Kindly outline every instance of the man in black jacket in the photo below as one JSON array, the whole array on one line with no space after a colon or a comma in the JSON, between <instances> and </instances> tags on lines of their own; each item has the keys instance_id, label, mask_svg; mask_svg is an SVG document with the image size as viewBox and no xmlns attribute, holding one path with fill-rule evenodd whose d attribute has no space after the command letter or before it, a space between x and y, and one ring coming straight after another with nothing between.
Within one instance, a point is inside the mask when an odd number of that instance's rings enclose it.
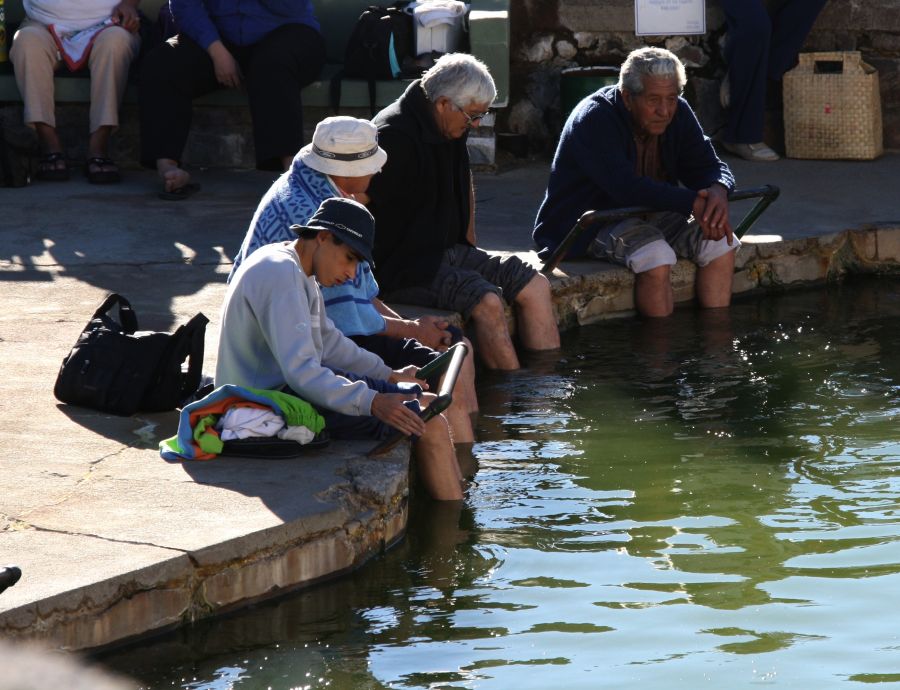
<instances>
[{"instance_id":1,"label":"man in black jacket","mask_svg":"<svg viewBox=\"0 0 900 690\"><path fill-rule=\"evenodd\" d=\"M559 347L559 335L553 313L549 280L516 257L495 257L476 247L474 224L474 194L466 142L469 130L483 118L497 94L494 83L485 65L467 53L443 55L420 79L412 83L400 98L380 112L373 120L379 129L379 142L389 158L381 173L372 180L369 191L377 228L375 250L376 274L386 300L461 312L474 326L477 349L486 367L509 370L519 368L519 360L505 321L504 300L515 306L520 344L527 350L551 350Z\"/></svg>"}]
</instances>

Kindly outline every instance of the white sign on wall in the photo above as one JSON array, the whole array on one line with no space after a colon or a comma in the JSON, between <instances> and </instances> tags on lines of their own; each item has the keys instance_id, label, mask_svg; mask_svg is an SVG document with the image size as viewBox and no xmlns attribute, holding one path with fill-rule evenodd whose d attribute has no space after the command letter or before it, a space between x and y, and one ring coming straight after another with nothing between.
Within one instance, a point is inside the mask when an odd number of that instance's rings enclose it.
<instances>
[{"instance_id":1,"label":"white sign on wall","mask_svg":"<svg viewBox=\"0 0 900 690\"><path fill-rule=\"evenodd\" d=\"M635 0L635 35L649 35L656 36L702 34L706 32L706 23L705 0Z\"/></svg>"}]
</instances>

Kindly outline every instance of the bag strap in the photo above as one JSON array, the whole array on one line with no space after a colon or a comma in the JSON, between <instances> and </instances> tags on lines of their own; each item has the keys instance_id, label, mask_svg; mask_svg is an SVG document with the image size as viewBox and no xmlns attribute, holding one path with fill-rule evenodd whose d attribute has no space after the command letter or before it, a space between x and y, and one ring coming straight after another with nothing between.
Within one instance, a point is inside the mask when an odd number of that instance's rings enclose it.
<instances>
[{"instance_id":1,"label":"bag strap","mask_svg":"<svg viewBox=\"0 0 900 690\"><path fill-rule=\"evenodd\" d=\"M370 110L370 117L374 118L376 114L376 82L374 78L368 78L368 90Z\"/></svg>"},{"instance_id":2,"label":"bag strap","mask_svg":"<svg viewBox=\"0 0 900 690\"><path fill-rule=\"evenodd\" d=\"M344 77L344 71L342 67L331 79L329 87L329 98L331 109L336 116L340 110L340 106L342 87L342 80Z\"/></svg>"},{"instance_id":3,"label":"bag strap","mask_svg":"<svg viewBox=\"0 0 900 690\"><path fill-rule=\"evenodd\" d=\"M190 341L190 345L188 369L183 379L180 397L182 400L196 391L199 387L202 376L202 369L205 345L205 329L210 320L201 312L199 312L178 330L183 329L184 338Z\"/></svg>"},{"instance_id":4,"label":"bag strap","mask_svg":"<svg viewBox=\"0 0 900 690\"><path fill-rule=\"evenodd\" d=\"M92 318L96 319L107 314L114 306L119 305L119 321L124 332L128 334L133 334L139 328L136 315L129 301L124 297L117 293L110 293L96 310Z\"/></svg>"}]
</instances>

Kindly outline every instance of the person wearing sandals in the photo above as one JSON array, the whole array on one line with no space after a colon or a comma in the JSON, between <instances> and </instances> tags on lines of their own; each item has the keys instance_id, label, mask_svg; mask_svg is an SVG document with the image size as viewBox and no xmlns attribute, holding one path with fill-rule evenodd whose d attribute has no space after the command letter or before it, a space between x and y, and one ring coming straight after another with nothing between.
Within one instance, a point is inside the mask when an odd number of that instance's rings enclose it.
<instances>
[{"instance_id":1,"label":"person wearing sandals","mask_svg":"<svg viewBox=\"0 0 900 690\"><path fill-rule=\"evenodd\" d=\"M182 165L182 156L190 130L194 97L221 89L244 89L250 106L257 169L284 171L290 164L303 139L301 90L317 78L325 62L325 43L315 17L312 0L271 1L257 0L170 0L169 9L180 33L146 53L141 69L139 99L141 142L141 163L146 167L156 169L162 184L159 197L166 200L183 200L199 189Z\"/></svg>"},{"instance_id":2,"label":"person wearing sandals","mask_svg":"<svg viewBox=\"0 0 900 690\"><path fill-rule=\"evenodd\" d=\"M54 91L54 72L64 64L72 72L88 67L91 75L88 154L84 169L88 182L99 184L120 182L119 168L108 156L109 137L119 124L118 110L126 84L130 65L138 52L140 41L138 34L139 22L137 7L139 0L24 0L25 19L14 36L10 52L17 84L24 101L24 121L35 129L44 153L35 176L40 180L61 181L69 179L68 163L56 129Z\"/></svg>"}]
</instances>

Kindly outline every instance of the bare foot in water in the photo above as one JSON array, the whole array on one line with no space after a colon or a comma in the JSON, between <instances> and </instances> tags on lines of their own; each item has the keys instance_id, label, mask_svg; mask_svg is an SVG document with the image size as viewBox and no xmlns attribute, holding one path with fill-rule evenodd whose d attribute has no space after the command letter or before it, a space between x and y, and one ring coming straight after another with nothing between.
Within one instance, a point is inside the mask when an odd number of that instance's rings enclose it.
<instances>
[{"instance_id":1,"label":"bare foot in water","mask_svg":"<svg viewBox=\"0 0 900 690\"><path fill-rule=\"evenodd\" d=\"M187 186L190 182L190 174L178 166L176 161L167 159L159 159L157 162L157 170L159 175L163 182L165 192L173 192Z\"/></svg>"}]
</instances>

